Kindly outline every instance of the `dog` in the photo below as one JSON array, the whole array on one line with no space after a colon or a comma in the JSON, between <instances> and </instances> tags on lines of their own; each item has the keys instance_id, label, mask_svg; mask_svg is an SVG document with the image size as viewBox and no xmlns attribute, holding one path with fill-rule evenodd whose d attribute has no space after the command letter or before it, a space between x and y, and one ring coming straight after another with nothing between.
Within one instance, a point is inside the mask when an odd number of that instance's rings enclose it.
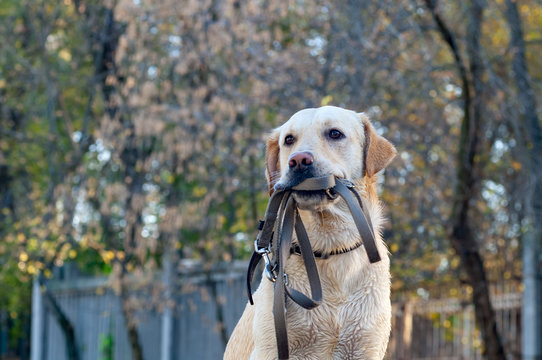
<instances>
[{"instance_id":1,"label":"dog","mask_svg":"<svg viewBox=\"0 0 542 360\"><path fill-rule=\"evenodd\" d=\"M294 185L304 178L331 175L352 181L365 200L374 230L378 250L382 260L371 265L363 246L343 253L316 260L322 286L323 298L321 305L311 310L304 309L287 299L287 325L289 341L290 359L316 360L341 359L381 359L385 356L391 328L390 276L388 251L380 235L384 220L382 207L377 196L376 174L390 163L397 153L393 145L377 133L365 114L331 106L301 110L272 132L267 142L266 157L266 173L270 194L277 187L283 188ZM291 194L297 202L313 251L326 252L349 249L360 241L360 236L344 200L328 198L324 191L298 192ZM273 283L263 276L261 282L254 296L254 305L248 304L227 345L224 360L257 360L278 359L273 316ZM291 286L308 294L310 288L301 257L291 254L285 269Z\"/></svg>"}]
</instances>

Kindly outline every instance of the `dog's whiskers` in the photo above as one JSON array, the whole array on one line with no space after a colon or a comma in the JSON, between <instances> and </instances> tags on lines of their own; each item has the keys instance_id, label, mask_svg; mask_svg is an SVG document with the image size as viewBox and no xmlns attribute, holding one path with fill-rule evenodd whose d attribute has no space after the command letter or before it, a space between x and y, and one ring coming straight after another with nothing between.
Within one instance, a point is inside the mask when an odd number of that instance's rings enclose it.
<instances>
[{"instance_id":1,"label":"dog's whiskers","mask_svg":"<svg viewBox=\"0 0 542 360\"><path fill-rule=\"evenodd\" d=\"M270 177L271 182L275 182L273 181L280 179L281 175L280 171L275 171L269 174L269 179Z\"/></svg>"}]
</instances>

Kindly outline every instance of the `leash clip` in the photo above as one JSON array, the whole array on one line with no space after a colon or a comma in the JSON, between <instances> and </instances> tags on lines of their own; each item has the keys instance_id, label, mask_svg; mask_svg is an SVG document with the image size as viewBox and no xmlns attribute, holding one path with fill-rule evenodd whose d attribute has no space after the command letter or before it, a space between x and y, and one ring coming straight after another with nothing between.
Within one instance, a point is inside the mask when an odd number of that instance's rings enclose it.
<instances>
[{"instance_id":1,"label":"leash clip","mask_svg":"<svg viewBox=\"0 0 542 360\"><path fill-rule=\"evenodd\" d=\"M354 188L356 187L354 183L351 181L347 179L339 179L339 181L341 181L346 187L352 189L350 188Z\"/></svg>"},{"instance_id":2,"label":"leash clip","mask_svg":"<svg viewBox=\"0 0 542 360\"><path fill-rule=\"evenodd\" d=\"M272 264L269 255L271 253L270 249L270 245L266 248L267 247L261 248L259 248L256 239L255 244L255 251L259 254L261 255L264 260L264 268L265 274L269 281L274 282L272 283L276 282L277 276L276 271L277 265L276 263Z\"/></svg>"}]
</instances>

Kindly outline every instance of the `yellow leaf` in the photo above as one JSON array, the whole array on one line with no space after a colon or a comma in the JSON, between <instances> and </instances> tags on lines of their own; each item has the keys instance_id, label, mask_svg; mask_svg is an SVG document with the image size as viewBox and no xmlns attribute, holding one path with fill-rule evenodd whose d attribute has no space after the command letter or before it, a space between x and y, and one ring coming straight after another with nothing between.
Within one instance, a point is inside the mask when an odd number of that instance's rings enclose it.
<instances>
[{"instance_id":1,"label":"yellow leaf","mask_svg":"<svg viewBox=\"0 0 542 360\"><path fill-rule=\"evenodd\" d=\"M33 250L37 250L38 248L38 242L36 238L30 238L28 242L28 249L32 251Z\"/></svg>"},{"instance_id":2,"label":"yellow leaf","mask_svg":"<svg viewBox=\"0 0 542 360\"><path fill-rule=\"evenodd\" d=\"M204 187L195 186L193 192L196 197L200 197L205 195L207 193L207 189Z\"/></svg>"},{"instance_id":3,"label":"yellow leaf","mask_svg":"<svg viewBox=\"0 0 542 360\"><path fill-rule=\"evenodd\" d=\"M19 260L23 262L26 262L28 259L29 258L27 253L23 252L19 255Z\"/></svg>"},{"instance_id":4,"label":"yellow leaf","mask_svg":"<svg viewBox=\"0 0 542 360\"><path fill-rule=\"evenodd\" d=\"M321 101L321 106L325 106L331 103L333 99L334 98L330 95L326 95L328 96L323 97Z\"/></svg>"},{"instance_id":5,"label":"yellow leaf","mask_svg":"<svg viewBox=\"0 0 542 360\"><path fill-rule=\"evenodd\" d=\"M454 269L458 268L460 262L459 258L455 257L451 260L451 268Z\"/></svg>"},{"instance_id":6,"label":"yellow leaf","mask_svg":"<svg viewBox=\"0 0 542 360\"><path fill-rule=\"evenodd\" d=\"M70 52L68 51L69 50L63 49L59 51L58 56L62 59L68 62L69 61L71 61L72 57Z\"/></svg>"},{"instance_id":7,"label":"yellow leaf","mask_svg":"<svg viewBox=\"0 0 542 360\"><path fill-rule=\"evenodd\" d=\"M32 275L37 273L37 270L35 266L31 264L27 267L27 272Z\"/></svg>"},{"instance_id":8,"label":"yellow leaf","mask_svg":"<svg viewBox=\"0 0 542 360\"><path fill-rule=\"evenodd\" d=\"M112 251L109 250L102 253L102 257L106 263L108 263L115 258L115 255L113 251Z\"/></svg>"},{"instance_id":9,"label":"yellow leaf","mask_svg":"<svg viewBox=\"0 0 542 360\"><path fill-rule=\"evenodd\" d=\"M457 296L458 292L459 291L455 288L450 288L449 292L452 297L453 297Z\"/></svg>"}]
</instances>

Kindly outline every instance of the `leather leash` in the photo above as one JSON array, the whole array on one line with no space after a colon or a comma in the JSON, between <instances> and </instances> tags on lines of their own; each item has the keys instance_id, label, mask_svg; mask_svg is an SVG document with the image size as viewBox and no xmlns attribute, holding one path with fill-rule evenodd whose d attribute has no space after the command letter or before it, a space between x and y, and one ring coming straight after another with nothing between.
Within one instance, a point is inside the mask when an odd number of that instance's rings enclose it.
<instances>
[{"instance_id":1,"label":"leather leash","mask_svg":"<svg viewBox=\"0 0 542 360\"><path fill-rule=\"evenodd\" d=\"M364 244L370 263L381 261L376 245L371 221L369 215L363 211L366 207L363 200L350 181L331 176L310 178L291 188L278 188L270 198L263 221L258 226L259 232L255 241L255 249L250 260L247 275L247 286L249 302L253 306L251 284L255 269L263 257L265 263L264 271L267 278L274 283L274 300L273 309L278 355L279 360L289 359L289 350L286 323L286 296L290 297L293 301L304 308L309 310L318 306L322 300L322 289L314 256L324 259L331 255L341 254L355 249ZM320 253L313 253L307 233L300 217L296 202L291 195L292 191L325 191L328 196L333 197L332 191L341 196L346 202L362 240L362 242L347 250L332 251L324 256ZM289 286L287 275L284 271L289 255L298 252L302 256L310 287L311 293L310 297ZM297 235L298 245L292 246L292 237L294 229ZM274 263L268 258L275 243Z\"/></svg>"}]
</instances>

